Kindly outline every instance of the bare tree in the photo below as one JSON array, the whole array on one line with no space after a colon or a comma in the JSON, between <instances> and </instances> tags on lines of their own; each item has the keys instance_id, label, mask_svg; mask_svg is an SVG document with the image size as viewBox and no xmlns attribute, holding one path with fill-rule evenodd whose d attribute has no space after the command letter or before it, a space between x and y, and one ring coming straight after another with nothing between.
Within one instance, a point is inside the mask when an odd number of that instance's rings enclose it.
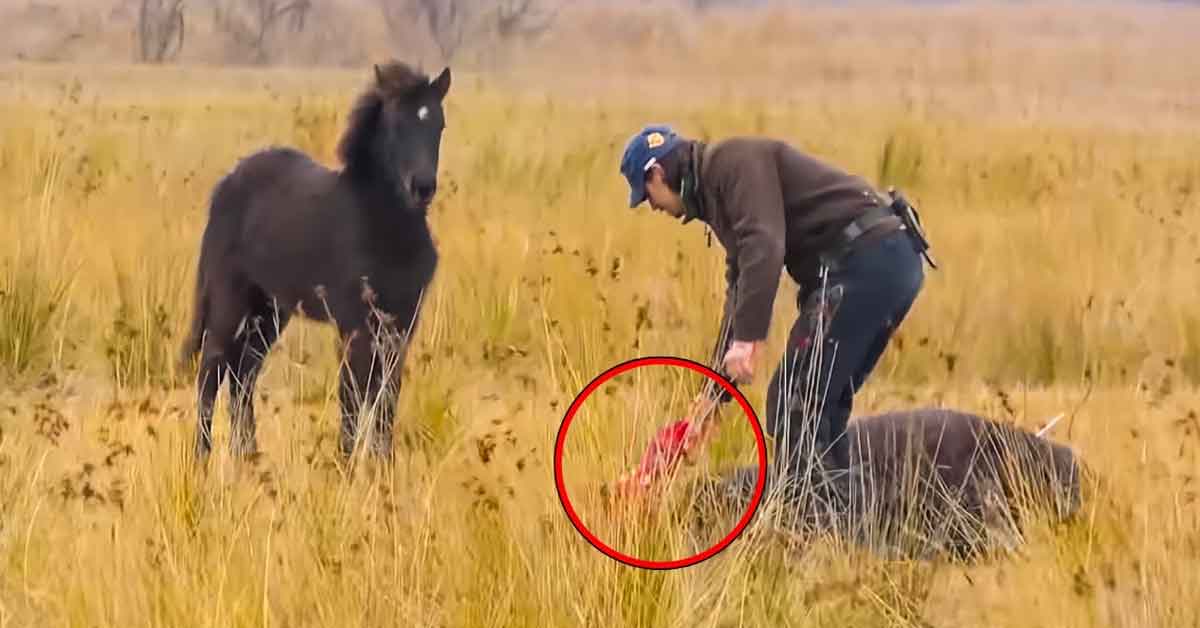
<instances>
[{"instance_id":1,"label":"bare tree","mask_svg":"<svg viewBox=\"0 0 1200 628\"><path fill-rule=\"evenodd\" d=\"M535 0L502 0L496 4L495 15L495 27L497 36L503 41L507 41L517 38L533 38L543 33L550 28L557 14L558 8L548 9Z\"/></svg>"},{"instance_id":2,"label":"bare tree","mask_svg":"<svg viewBox=\"0 0 1200 628\"><path fill-rule=\"evenodd\" d=\"M481 5L478 0L377 0L392 38L401 39L411 32L411 26L423 23L431 40L445 63L449 63L462 46L467 29Z\"/></svg>"},{"instance_id":3,"label":"bare tree","mask_svg":"<svg viewBox=\"0 0 1200 628\"><path fill-rule=\"evenodd\" d=\"M236 0L229 5L216 7L215 22L220 30L224 31L235 43L249 52L254 62L260 64L270 61L269 44L272 37L282 26L296 33L304 31L308 14L312 8L312 0Z\"/></svg>"},{"instance_id":4,"label":"bare tree","mask_svg":"<svg viewBox=\"0 0 1200 628\"><path fill-rule=\"evenodd\" d=\"M532 38L546 31L552 24L558 10L547 9L540 0L412 0L377 0L392 37L399 40L411 35L414 26L423 27L445 63L449 63L469 41L479 39L506 42L519 38Z\"/></svg>"},{"instance_id":5,"label":"bare tree","mask_svg":"<svg viewBox=\"0 0 1200 628\"><path fill-rule=\"evenodd\" d=\"M184 0L141 0L137 23L138 52L140 61L151 63L160 63L174 59L182 49L184 40Z\"/></svg>"}]
</instances>

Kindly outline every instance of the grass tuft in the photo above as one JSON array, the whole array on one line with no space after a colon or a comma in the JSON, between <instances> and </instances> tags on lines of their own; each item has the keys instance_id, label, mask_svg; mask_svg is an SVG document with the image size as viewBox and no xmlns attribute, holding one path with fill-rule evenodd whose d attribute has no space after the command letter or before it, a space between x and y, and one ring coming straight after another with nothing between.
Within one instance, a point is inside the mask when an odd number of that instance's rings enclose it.
<instances>
[{"instance_id":1,"label":"grass tuft","mask_svg":"<svg viewBox=\"0 0 1200 628\"><path fill-rule=\"evenodd\" d=\"M443 260L404 361L393 461L338 465L337 374L342 356L333 329L295 319L267 358L255 398L260 456L237 462L228 455L228 411L215 415L215 454L203 474L190 465L195 422L193 376L172 361L190 312L193 269L211 186L246 153L268 144L296 145L329 164L350 99L369 71L17 64L0 69L0 542L0 626L80 625L323 626L409 624L423 626L1196 626L1200 544L1199 310L1200 241L1193 214L1198 191L1194 64L1175 63L1197 14L1109 11L965 7L935 12L883 7L863 21L842 9L701 18L676 38L649 19L632 39L602 15L547 38L567 52L500 78L455 69L431 223ZM628 190L615 165L628 134L654 120L710 140L738 133L770 133L883 185L896 184L919 206L940 264L855 404L855 415L930 405L960 408L1034 430L1062 412L1051 436L1075 449L1089 465L1078 517L1064 525L1027 506L1036 493L1008 494L1023 522L1015 532L1001 507L978 517L921 510L944 489L900 471L891 479L914 500L889 526L867 516L857 534L801 536L775 526L784 513L769 497L742 535L719 555L686 570L634 571L600 554L567 522L552 479L554 438L570 402L600 371L639 355L675 355L705 361L718 331L725 259L700 228L626 206ZM703 381L652 366L615 378L593 394L571 425L563 465L570 496L588 527L616 548L660 559L680 558L722 538L741 514L724 509L697 523L698 497L686 488L755 461L749 426L731 407L707 457L682 471L664 508L643 520L605 516L596 487L634 465L653 431L680 416ZM795 314L795 285L785 276L759 376L743 392L761 414L771 371ZM974 562L885 551L920 548L946 529L996 537L998 549ZM627 71L653 57L661 62L653 76Z\"/></svg>"}]
</instances>

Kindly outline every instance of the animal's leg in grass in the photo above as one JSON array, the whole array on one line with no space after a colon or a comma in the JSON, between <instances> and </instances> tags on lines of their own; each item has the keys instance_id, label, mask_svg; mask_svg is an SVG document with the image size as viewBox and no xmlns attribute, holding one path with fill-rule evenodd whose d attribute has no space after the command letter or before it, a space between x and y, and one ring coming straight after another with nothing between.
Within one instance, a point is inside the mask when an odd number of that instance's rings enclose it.
<instances>
[{"instance_id":1,"label":"animal's leg in grass","mask_svg":"<svg viewBox=\"0 0 1200 628\"><path fill-rule=\"evenodd\" d=\"M403 372L410 343L419 324L423 291L418 291L390 304L391 311L398 313L394 315L373 310L372 318L377 320L374 326L381 382L386 384L381 399L371 441L371 453L378 458L390 459L392 455L395 413L403 382Z\"/></svg>"},{"instance_id":2,"label":"animal's leg in grass","mask_svg":"<svg viewBox=\"0 0 1200 628\"><path fill-rule=\"evenodd\" d=\"M226 366L223 351L210 348L209 343L214 342L209 334L205 339L203 352L197 377L198 399L198 413L194 452L197 462L205 461L212 450L212 420L216 397L225 375Z\"/></svg>"},{"instance_id":3,"label":"animal's leg in grass","mask_svg":"<svg viewBox=\"0 0 1200 628\"><path fill-rule=\"evenodd\" d=\"M248 456L257 452L256 423L253 397L258 376L265 357L286 326L290 317L289 313L281 312L263 296L255 305L254 313L247 321L233 345L237 358L230 367L229 395L231 418L231 453L235 456Z\"/></svg>"},{"instance_id":4,"label":"animal's leg in grass","mask_svg":"<svg viewBox=\"0 0 1200 628\"><path fill-rule=\"evenodd\" d=\"M383 384L375 416L375 428L372 433L370 448L371 454L377 458L390 459L392 455L395 412L398 398L402 388L402 374L407 345L400 332L389 326L385 326L378 336L377 345L378 377Z\"/></svg>"},{"instance_id":5,"label":"animal's leg in grass","mask_svg":"<svg viewBox=\"0 0 1200 628\"><path fill-rule=\"evenodd\" d=\"M207 318L208 322L203 338L200 366L197 378L198 400L198 418L194 452L198 463L206 460L212 449L212 420L216 398L228 370L230 356L235 344L235 335L247 312L246 304L238 287L232 282L213 285Z\"/></svg>"},{"instance_id":6,"label":"animal's leg in grass","mask_svg":"<svg viewBox=\"0 0 1200 628\"><path fill-rule=\"evenodd\" d=\"M381 396L384 373L380 362L382 358L375 349L374 338L369 328L363 325L344 335L346 354L340 370L339 392L341 411L340 453L347 460L353 455L359 436L359 430L366 413L382 411L386 412L387 402Z\"/></svg>"}]
</instances>

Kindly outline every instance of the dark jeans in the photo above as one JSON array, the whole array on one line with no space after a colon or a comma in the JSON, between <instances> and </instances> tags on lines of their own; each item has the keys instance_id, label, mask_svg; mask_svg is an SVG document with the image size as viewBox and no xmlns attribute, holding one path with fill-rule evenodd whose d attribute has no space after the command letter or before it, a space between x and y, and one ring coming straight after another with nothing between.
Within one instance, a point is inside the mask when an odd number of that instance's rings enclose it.
<instances>
[{"instance_id":1,"label":"dark jeans","mask_svg":"<svg viewBox=\"0 0 1200 628\"><path fill-rule=\"evenodd\" d=\"M787 348L768 386L765 429L775 440L775 468L770 475L782 474L799 482L815 460L820 460L825 470L849 470L849 444L844 435L853 406L853 398L875 368L895 329L903 321L924 283L923 261L906 231L895 231L877 240L858 246L829 269L824 285L805 285L797 300L801 311L790 333ZM822 343L805 347L804 340L809 334L803 310L821 288L830 289L839 284L843 292L840 305L832 319Z\"/></svg>"}]
</instances>

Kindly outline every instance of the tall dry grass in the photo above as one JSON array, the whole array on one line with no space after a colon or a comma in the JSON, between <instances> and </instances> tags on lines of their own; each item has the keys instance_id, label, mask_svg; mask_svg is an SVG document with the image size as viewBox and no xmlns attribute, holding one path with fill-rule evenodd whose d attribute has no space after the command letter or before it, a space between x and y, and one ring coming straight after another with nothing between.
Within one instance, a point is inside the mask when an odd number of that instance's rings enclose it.
<instances>
[{"instance_id":1,"label":"tall dry grass","mask_svg":"<svg viewBox=\"0 0 1200 628\"><path fill-rule=\"evenodd\" d=\"M795 29L727 32L711 22L702 33L713 54L701 84L627 72L561 79L541 68L501 79L458 72L449 101L441 189L430 219L444 258L406 369L396 467L343 475L336 465L336 349L330 329L294 323L268 360L257 398L263 459L237 466L223 456L229 428L218 412L214 466L206 477L188 467L194 415L190 376L171 361L189 314L193 268L210 187L242 154L268 144L295 144L329 163L349 99L366 72L12 65L0 69L0 366L8 383L0 413L0 625L791 625L1184 626L1196 623L1200 527L1195 508L1200 360L1197 124L1186 87L1196 67L1183 59L1127 89L1122 79L1176 44L1166 34L1197 17L1183 10L1168 26L1098 11L1083 16L1050 12L1049 30L1077 23L1126 24L1128 59L1098 50L1091 32L1061 33L1061 47L1038 47L1045 60L1108 54L1112 70L1089 77L1087 90L1059 86L1026 60L958 39L948 52L913 57L903 99L879 98L873 64L896 61L890 44L864 37L847 55L813 56L802 86L779 74L736 83L737 64L717 61L749 32L793 47ZM706 248L702 231L626 210L616 163L624 138L651 119L706 138L746 132L779 135L884 185L899 184L920 206L944 269L935 274L856 407L856 413L940 403L1031 426L1063 410L1071 415L1056 431L1107 478L1106 492L1068 529L1034 526L1021 552L978 566L885 560L825 541L801 553L757 523L725 552L691 569L669 572L633 571L598 554L569 525L555 496L550 456L559 420L576 393L607 367L640 354L672 354L703 360L715 334L723 285L720 247ZM683 410L696 382L651 368L637 381L596 396L572 427L573 474L586 486L630 465L655 427ZM774 17L777 24L808 22L812 38L866 27L850 13ZM624 530L663 557L679 557L694 543L680 528L651 531ZM717 467L752 461L746 429L730 428L716 442ZM1002 15L987 37L1019 43L1027 19L994 8L971 24ZM769 348L776 356L792 316L794 287L784 280ZM929 39L945 38L962 17L944 15L908 29ZM643 101L608 85L695 96ZM669 43L652 37L613 50L655 51ZM746 394L761 413L767 371ZM959 49L987 72L961 74ZM996 77L1015 77L1023 93L1006 92Z\"/></svg>"}]
</instances>

